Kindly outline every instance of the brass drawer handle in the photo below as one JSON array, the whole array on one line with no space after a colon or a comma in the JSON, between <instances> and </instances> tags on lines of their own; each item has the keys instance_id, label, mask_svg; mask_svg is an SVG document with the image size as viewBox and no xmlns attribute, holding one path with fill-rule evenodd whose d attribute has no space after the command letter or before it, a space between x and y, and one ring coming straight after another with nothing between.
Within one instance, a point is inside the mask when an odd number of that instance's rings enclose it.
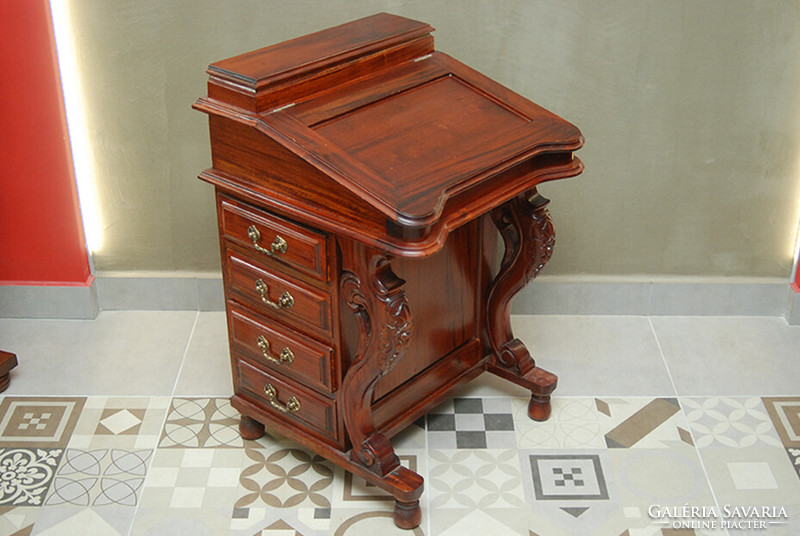
<instances>
[{"instance_id":1,"label":"brass drawer handle","mask_svg":"<svg viewBox=\"0 0 800 536\"><path fill-rule=\"evenodd\" d=\"M300 402L293 396L290 398L285 406L277 401L277 390L270 384L266 384L264 388L266 398L273 407L284 413L290 412L297 412L300 408Z\"/></svg>"},{"instance_id":2,"label":"brass drawer handle","mask_svg":"<svg viewBox=\"0 0 800 536\"><path fill-rule=\"evenodd\" d=\"M292 363L294 359L294 353L287 347L285 347L281 350L279 359L270 354L270 345L265 336L259 335L257 339L257 344L263 355L266 359L278 365L287 364L287 365Z\"/></svg>"},{"instance_id":3,"label":"brass drawer handle","mask_svg":"<svg viewBox=\"0 0 800 536\"><path fill-rule=\"evenodd\" d=\"M294 299L290 293L286 291L279 297L278 302L272 301L269 297L269 286L260 279L255 282L255 288L261 297L262 301L269 306L277 310L291 308L294 304Z\"/></svg>"},{"instance_id":4,"label":"brass drawer handle","mask_svg":"<svg viewBox=\"0 0 800 536\"><path fill-rule=\"evenodd\" d=\"M288 246L287 242L280 236L276 235L269 249L262 247L259 243L261 239L261 233L255 225L248 226L247 232L248 236L252 242L255 249L261 253L271 256L278 254L282 254L286 253Z\"/></svg>"}]
</instances>

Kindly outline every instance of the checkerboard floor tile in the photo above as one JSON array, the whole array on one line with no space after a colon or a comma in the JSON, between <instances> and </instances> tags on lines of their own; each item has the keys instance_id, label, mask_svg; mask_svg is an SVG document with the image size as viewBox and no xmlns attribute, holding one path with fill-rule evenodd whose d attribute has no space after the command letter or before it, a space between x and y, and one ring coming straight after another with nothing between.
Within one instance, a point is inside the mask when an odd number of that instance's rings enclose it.
<instances>
[{"instance_id":1,"label":"checkerboard floor tile","mask_svg":"<svg viewBox=\"0 0 800 536\"><path fill-rule=\"evenodd\" d=\"M509 399L455 398L443 404L428 414L426 423L429 446L437 448L477 449L517 447L512 406Z\"/></svg>"}]
</instances>

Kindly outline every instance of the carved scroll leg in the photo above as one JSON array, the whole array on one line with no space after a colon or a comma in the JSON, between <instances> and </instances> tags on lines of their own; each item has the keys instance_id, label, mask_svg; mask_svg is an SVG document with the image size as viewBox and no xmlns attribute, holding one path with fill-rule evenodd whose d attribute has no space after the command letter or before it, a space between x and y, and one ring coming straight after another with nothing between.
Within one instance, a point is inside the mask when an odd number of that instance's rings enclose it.
<instances>
[{"instance_id":1,"label":"carved scroll leg","mask_svg":"<svg viewBox=\"0 0 800 536\"><path fill-rule=\"evenodd\" d=\"M341 391L341 406L346 428L353 446L350 455L351 461L367 469L369 479L396 497L394 520L398 527L408 529L416 527L422 518L418 501L423 489L423 480L421 476L401 465L389 440L376 429L372 413L372 395L377 382L401 360L407 348L411 332L411 314L403 287L405 282L393 273L388 258L359 244L352 243L342 249L344 271L340 280L341 293L345 303L357 317L360 335L358 347L343 381Z\"/></svg>"},{"instance_id":2,"label":"carved scroll leg","mask_svg":"<svg viewBox=\"0 0 800 536\"><path fill-rule=\"evenodd\" d=\"M487 308L487 330L494 355L488 370L533 392L527 413L533 420L546 420L551 414L550 396L558 384L556 376L536 366L534 361L524 344L514 337L510 322L511 300L529 281L535 277L550 259L555 241L554 228L547 209L549 201L537 193L535 189L526 195L518 196L492 212L492 217L504 241L505 251L499 272L490 286Z\"/></svg>"}]
</instances>

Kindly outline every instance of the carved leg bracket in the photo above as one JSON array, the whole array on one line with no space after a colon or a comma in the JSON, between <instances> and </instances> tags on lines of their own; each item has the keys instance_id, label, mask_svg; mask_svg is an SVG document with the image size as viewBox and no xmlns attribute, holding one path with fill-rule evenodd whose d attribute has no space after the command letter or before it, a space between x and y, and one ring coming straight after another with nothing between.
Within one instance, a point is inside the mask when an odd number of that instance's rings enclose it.
<instances>
[{"instance_id":1,"label":"carved leg bracket","mask_svg":"<svg viewBox=\"0 0 800 536\"><path fill-rule=\"evenodd\" d=\"M519 196L492 211L492 218L504 241L505 251L499 272L490 286L487 309L487 326L489 339L494 355L488 370L532 391L528 414L531 418L537 420L546 420L550 414L550 396L557 384L556 376L536 366L534 361L524 344L514 337L510 322L511 302L513 297L532 279L539 273L551 257L555 240L554 228L547 207L549 201L537 193L535 189L527 195Z\"/></svg>"},{"instance_id":2,"label":"carved leg bracket","mask_svg":"<svg viewBox=\"0 0 800 536\"><path fill-rule=\"evenodd\" d=\"M357 316L359 331L359 343L341 387L341 406L345 423L353 448L350 453L351 461L364 467L377 479L383 480L384 487L388 484L396 498L395 523L402 528L412 528L418 525L421 516L418 500L422 492L422 477L401 465L389 440L376 429L372 413L372 395L377 382L401 360L408 346L412 327L411 313L403 287L405 282L392 271L389 257L357 243L346 243L342 249L343 271L340 280L341 295L346 306Z\"/></svg>"}]
</instances>

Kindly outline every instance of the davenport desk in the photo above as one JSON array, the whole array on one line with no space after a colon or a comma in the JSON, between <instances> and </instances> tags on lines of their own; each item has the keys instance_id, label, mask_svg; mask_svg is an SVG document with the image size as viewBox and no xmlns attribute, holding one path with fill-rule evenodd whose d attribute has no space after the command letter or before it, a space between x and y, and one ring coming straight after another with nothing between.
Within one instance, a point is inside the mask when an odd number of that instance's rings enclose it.
<instances>
[{"instance_id":1,"label":"davenport desk","mask_svg":"<svg viewBox=\"0 0 800 536\"><path fill-rule=\"evenodd\" d=\"M199 177L215 186L234 386L232 404L241 414L241 436L256 439L269 427L394 495L396 524L405 529L419 525L423 477L400 464L389 439L447 398L460 385L487 371L531 390L530 418L546 420L557 377L537 366L522 342L515 338L510 327L510 303L514 295L541 270L551 256L555 236L545 199L536 192L537 183L580 174L583 165L573 154L584 140L576 127L436 49L429 24L387 14L380 14L214 63L209 67L208 96L197 101L194 108L209 114L212 166Z\"/></svg>"}]
</instances>

